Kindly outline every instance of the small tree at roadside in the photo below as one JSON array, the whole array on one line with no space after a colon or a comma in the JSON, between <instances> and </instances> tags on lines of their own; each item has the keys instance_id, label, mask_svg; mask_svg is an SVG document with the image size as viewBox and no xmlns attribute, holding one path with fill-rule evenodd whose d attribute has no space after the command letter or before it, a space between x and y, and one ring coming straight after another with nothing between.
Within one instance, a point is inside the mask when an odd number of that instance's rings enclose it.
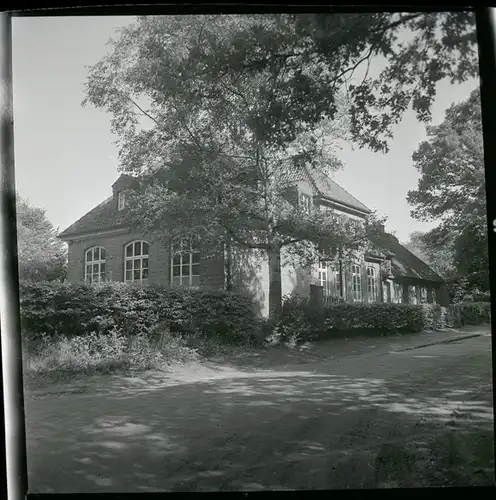
<instances>
[{"instance_id":1,"label":"small tree at roadside","mask_svg":"<svg viewBox=\"0 0 496 500\"><path fill-rule=\"evenodd\" d=\"M67 265L66 247L57 236L57 231L47 218L44 210L31 206L27 200L17 196L17 228L19 275L21 280L41 281L62 280L66 277Z\"/></svg>"}]
</instances>

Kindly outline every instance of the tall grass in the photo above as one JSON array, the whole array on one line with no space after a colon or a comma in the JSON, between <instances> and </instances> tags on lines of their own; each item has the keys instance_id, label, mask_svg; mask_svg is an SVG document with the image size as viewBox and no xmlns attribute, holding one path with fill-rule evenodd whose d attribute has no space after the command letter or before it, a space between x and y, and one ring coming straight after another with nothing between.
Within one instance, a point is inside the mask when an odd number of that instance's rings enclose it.
<instances>
[{"instance_id":1,"label":"tall grass","mask_svg":"<svg viewBox=\"0 0 496 500\"><path fill-rule=\"evenodd\" d=\"M55 337L42 336L36 343L24 343L23 362L25 375L29 378L35 378L41 375L53 375L68 376L80 374L107 373L122 369L144 370L153 369L162 369L173 365L197 361L199 357L198 351L188 346L184 340L167 332L152 338L146 335L142 334L130 337L113 330L110 334L98 334L94 333L72 338L62 335Z\"/></svg>"}]
</instances>

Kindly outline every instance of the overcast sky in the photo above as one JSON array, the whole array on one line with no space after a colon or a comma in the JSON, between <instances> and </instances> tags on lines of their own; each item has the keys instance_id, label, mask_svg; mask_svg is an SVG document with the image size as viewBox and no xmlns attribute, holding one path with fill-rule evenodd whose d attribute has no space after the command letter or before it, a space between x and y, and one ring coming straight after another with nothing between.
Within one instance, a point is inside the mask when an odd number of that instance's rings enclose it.
<instances>
[{"instance_id":1,"label":"overcast sky","mask_svg":"<svg viewBox=\"0 0 496 500\"><path fill-rule=\"evenodd\" d=\"M111 185L119 176L115 138L110 132L110 118L103 111L90 107L81 107L88 66L97 63L108 50L106 43L117 28L132 22L131 17L39 17L39 18L13 18L13 66L16 181L18 192L33 205L46 209L47 216L53 224L63 230L111 194ZM387 155L348 148L343 151L341 156L346 168L335 175L336 181L369 207L388 217L387 229L396 233L400 240L406 240L412 231L430 229L434 224L419 223L410 217L410 208L406 202L406 193L417 186L418 174L413 165L410 157L421 141L425 139L425 126L417 122L414 114L410 112L395 130L395 138ZM461 85L440 84L433 111L433 124L442 121L446 109L454 102L464 101L479 82L471 81Z\"/></svg>"}]
</instances>

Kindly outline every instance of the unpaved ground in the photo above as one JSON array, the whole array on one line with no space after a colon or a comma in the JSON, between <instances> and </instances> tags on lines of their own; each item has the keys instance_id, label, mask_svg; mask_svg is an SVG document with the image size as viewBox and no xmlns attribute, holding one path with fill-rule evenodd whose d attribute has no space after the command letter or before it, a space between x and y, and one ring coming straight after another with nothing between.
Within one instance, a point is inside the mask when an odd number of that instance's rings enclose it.
<instances>
[{"instance_id":1,"label":"unpaved ground","mask_svg":"<svg viewBox=\"0 0 496 500\"><path fill-rule=\"evenodd\" d=\"M221 490L364 488L404 486L494 485L492 388L490 338L482 336L462 341L409 350L384 348L344 354L335 359L322 359L305 364L281 365L278 369L228 366L197 366L195 371L182 369L173 374L150 374L146 377L112 377L78 393L30 393L26 398L29 486L30 492L216 491Z\"/></svg>"},{"instance_id":2,"label":"unpaved ground","mask_svg":"<svg viewBox=\"0 0 496 500\"><path fill-rule=\"evenodd\" d=\"M431 343L446 342L461 337L476 335L490 335L489 325L459 329L451 329L439 332L427 332L416 334L371 338L363 337L306 343L297 348L275 347L265 349L244 347L226 346L217 348L200 362L186 365L171 367L164 371L135 372L131 371L108 374L82 375L74 374L68 380L66 375L59 377L41 375L25 379L25 391L28 397L46 394L77 394L89 392L98 393L111 391L137 389L150 390L180 383L210 380L217 378L234 377L250 372L262 370L268 372L298 368L303 365L332 362L337 363L349 357L412 349Z\"/></svg>"}]
</instances>

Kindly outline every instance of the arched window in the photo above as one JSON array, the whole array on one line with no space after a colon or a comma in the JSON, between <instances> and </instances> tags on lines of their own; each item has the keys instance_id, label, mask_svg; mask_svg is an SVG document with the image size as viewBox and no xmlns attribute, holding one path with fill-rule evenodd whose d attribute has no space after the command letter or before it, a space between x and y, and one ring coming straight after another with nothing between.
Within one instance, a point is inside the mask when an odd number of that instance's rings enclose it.
<instances>
[{"instance_id":1,"label":"arched window","mask_svg":"<svg viewBox=\"0 0 496 500\"><path fill-rule=\"evenodd\" d=\"M147 242L143 241L135 241L125 245L125 260L124 264L125 282L134 283L146 283L148 279L148 258L149 246Z\"/></svg>"},{"instance_id":2,"label":"arched window","mask_svg":"<svg viewBox=\"0 0 496 500\"><path fill-rule=\"evenodd\" d=\"M183 239L172 244L171 249L171 281L173 285L192 286L198 286L200 277L200 253L198 247L194 244L192 240Z\"/></svg>"},{"instance_id":3,"label":"arched window","mask_svg":"<svg viewBox=\"0 0 496 500\"><path fill-rule=\"evenodd\" d=\"M95 283L101 282L105 280L106 263L105 256L105 249L102 247L92 247L85 252L85 281L89 283Z\"/></svg>"},{"instance_id":4,"label":"arched window","mask_svg":"<svg viewBox=\"0 0 496 500\"><path fill-rule=\"evenodd\" d=\"M376 302L377 298L377 286L376 271L373 266L368 266L367 271L367 289L369 302Z\"/></svg>"}]
</instances>

